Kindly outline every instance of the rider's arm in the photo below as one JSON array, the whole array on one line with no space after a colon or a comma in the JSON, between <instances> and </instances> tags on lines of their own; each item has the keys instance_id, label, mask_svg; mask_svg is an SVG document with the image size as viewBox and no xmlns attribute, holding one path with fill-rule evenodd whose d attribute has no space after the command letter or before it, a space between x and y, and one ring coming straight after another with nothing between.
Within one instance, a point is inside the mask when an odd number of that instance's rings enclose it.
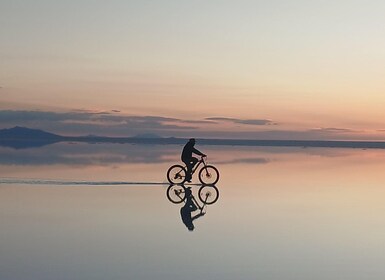
<instances>
[{"instance_id":1,"label":"rider's arm","mask_svg":"<svg viewBox=\"0 0 385 280\"><path fill-rule=\"evenodd\" d=\"M193 153L194 153L201 156L207 156L198 150L194 148L193 149Z\"/></svg>"},{"instance_id":2,"label":"rider's arm","mask_svg":"<svg viewBox=\"0 0 385 280\"><path fill-rule=\"evenodd\" d=\"M205 215L205 213L201 212L200 213L192 217L192 221L196 219L200 218L200 217Z\"/></svg>"}]
</instances>

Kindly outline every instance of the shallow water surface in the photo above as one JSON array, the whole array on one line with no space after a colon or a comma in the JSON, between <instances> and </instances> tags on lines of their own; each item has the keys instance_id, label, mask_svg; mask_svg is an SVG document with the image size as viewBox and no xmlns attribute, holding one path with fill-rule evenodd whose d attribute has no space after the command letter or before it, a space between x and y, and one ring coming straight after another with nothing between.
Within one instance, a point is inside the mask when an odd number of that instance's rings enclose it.
<instances>
[{"instance_id":1,"label":"shallow water surface","mask_svg":"<svg viewBox=\"0 0 385 280\"><path fill-rule=\"evenodd\" d=\"M216 203L205 206L205 215L194 220L194 230L190 231L182 221L181 210L185 203L176 204L169 201L166 195L168 185L165 178L167 168L179 160L180 146L153 146L106 144L95 145L62 143L36 149L14 150L0 147L0 219L2 224L0 234L0 279L14 280L37 279L230 279L384 279L385 193L385 151L377 150L228 147L201 146L200 149L209 155L208 161L220 169L221 177L217 185L220 197ZM192 195L202 204L198 197L199 185L191 185Z\"/></svg>"}]
</instances>

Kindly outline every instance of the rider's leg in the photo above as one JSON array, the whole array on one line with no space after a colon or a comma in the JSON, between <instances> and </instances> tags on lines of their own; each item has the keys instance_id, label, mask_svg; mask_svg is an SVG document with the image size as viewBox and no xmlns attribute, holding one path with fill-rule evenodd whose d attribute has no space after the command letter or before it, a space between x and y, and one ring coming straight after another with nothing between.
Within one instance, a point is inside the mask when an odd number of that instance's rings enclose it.
<instances>
[{"instance_id":1,"label":"rider's leg","mask_svg":"<svg viewBox=\"0 0 385 280\"><path fill-rule=\"evenodd\" d=\"M196 165L199 160L197 158L193 157L191 159L191 163L192 167L190 168L192 168Z\"/></svg>"},{"instance_id":2,"label":"rider's leg","mask_svg":"<svg viewBox=\"0 0 385 280\"><path fill-rule=\"evenodd\" d=\"M187 187L189 188L186 188L186 205L188 205L189 210L192 212L197 210L198 208L194 201L195 200L192 195L191 187Z\"/></svg>"},{"instance_id":3,"label":"rider's leg","mask_svg":"<svg viewBox=\"0 0 385 280\"><path fill-rule=\"evenodd\" d=\"M188 161L183 162L186 164L187 169L186 180L190 182L192 177L192 170L194 166L195 166L198 161L198 159L194 157L190 157L192 158Z\"/></svg>"},{"instance_id":4,"label":"rider's leg","mask_svg":"<svg viewBox=\"0 0 385 280\"><path fill-rule=\"evenodd\" d=\"M192 166L190 161L184 161L184 162L186 165L187 169L186 180L188 181L192 180L191 179Z\"/></svg>"},{"instance_id":5,"label":"rider's leg","mask_svg":"<svg viewBox=\"0 0 385 280\"><path fill-rule=\"evenodd\" d=\"M197 210L198 210L198 208L194 202L192 200L190 204L189 203L189 208L191 212L193 212Z\"/></svg>"},{"instance_id":6,"label":"rider's leg","mask_svg":"<svg viewBox=\"0 0 385 280\"><path fill-rule=\"evenodd\" d=\"M198 161L198 159L194 157L193 156L190 160L188 167L188 177L187 177L189 182L191 182L192 175L192 171L194 167Z\"/></svg>"}]
</instances>

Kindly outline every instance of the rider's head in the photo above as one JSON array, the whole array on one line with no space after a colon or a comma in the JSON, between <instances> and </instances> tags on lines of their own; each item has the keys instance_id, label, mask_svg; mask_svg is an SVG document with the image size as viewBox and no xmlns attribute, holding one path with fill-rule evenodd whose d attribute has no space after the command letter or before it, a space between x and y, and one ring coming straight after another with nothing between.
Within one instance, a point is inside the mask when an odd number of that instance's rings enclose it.
<instances>
[{"instance_id":1,"label":"rider's head","mask_svg":"<svg viewBox=\"0 0 385 280\"><path fill-rule=\"evenodd\" d=\"M190 138L189 141L191 143L194 145L195 145L195 138Z\"/></svg>"}]
</instances>

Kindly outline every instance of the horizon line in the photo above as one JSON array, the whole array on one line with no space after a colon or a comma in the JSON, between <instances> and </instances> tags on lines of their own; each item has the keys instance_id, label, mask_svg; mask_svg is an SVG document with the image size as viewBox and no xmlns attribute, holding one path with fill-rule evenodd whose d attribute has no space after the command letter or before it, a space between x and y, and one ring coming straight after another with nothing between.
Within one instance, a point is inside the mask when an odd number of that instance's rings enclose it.
<instances>
[{"instance_id":1,"label":"horizon line","mask_svg":"<svg viewBox=\"0 0 385 280\"><path fill-rule=\"evenodd\" d=\"M47 132L43 130L26 128L17 126L9 129L1 129L0 133L5 131L14 131L18 129L18 134L10 135L3 135L0 139L0 146L16 148L26 148L37 147L66 141L92 143L104 143L127 144L153 144L157 145L162 144L167 145L178 144L176 145L184 144L188 138L168 137L143 138L137 137L121 137L99 136L64 136ZM385 141L338 140L276 140L272 139L268 140L248 139L231 139L209 138L197 138L200 145L236 146L259 146L282 147L300 147L305 148L309 147L328 148L350 148L373 149L385 149ZM33 132L35 135L28 135L28 132Z\"/></svg>"}]
</instances>

